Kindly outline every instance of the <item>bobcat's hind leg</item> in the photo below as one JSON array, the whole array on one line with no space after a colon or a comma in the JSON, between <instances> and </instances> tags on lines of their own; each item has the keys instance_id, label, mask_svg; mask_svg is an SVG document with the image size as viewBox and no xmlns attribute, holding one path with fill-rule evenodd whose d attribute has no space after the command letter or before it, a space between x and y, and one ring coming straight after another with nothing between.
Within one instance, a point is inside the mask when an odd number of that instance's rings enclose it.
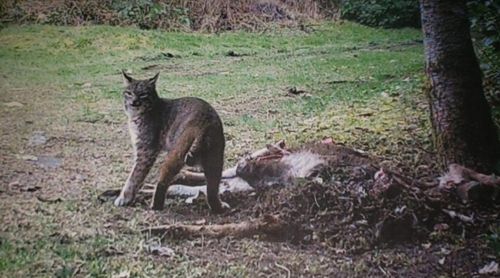
<instances>
[{"instance_id":1,"label":"bobcat's hind leg","mask_svg":"<svg viewBox=\"0 0 500 278\"><path fill-rule=\"evenodd\" d=\"M229 208L228 204L220 201L219 194L219 187L221 179L223 168L223 160L224 144L219 146L214 146L203 156L201 161L204 172L207 182L207 201L213 213L220 213Z\"/></svg>"},{"instance_id":2,"label":"bobcat's hind leg","mask_svg":"<svg viewBox=\"0 0 500 278\"><path fill-rule=\"evenodd\" d=\"M188 153L193 142L193 138L190 132L184 132L183 136L179 139L176 145L167 155L164 162L161 166L160 173L160 177L154 193L152 202L151 207L154 210L162 210L164 206L166 195L167 190L174 178L180 171L185 164L185 158Z\"/></svg>"}]
</instances>

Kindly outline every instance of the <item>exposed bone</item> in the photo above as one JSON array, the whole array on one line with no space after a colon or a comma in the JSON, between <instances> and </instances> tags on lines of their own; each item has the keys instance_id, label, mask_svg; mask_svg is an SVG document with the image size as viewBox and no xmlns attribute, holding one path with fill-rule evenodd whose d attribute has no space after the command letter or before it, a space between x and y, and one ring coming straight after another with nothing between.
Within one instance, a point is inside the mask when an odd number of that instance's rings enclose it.
<instances>
[{"instance_id":1,"label":"exposed bone","mask_svg":"<svg viewBox=\"0 0 500 278\"><path fill-rule=\"evenodd\" d=\"M148 233L165 237L174 238L184 238L207 237L215 238L228 237L228 236L240 238L247 237L251 237L255 235L264 235L276 237L286 235L289 225L277 216L273 215L265 215L257 219L235 223L222 224L202 225L178 224L166 225L151 227L142 230L143 233Z\"/></svg>"},{"instance_id":2,"label":"exposed bone","mask_svg":"<svg viewBox=\"0 0 500 278\"><path fill-rule=\"evenodd\" d=\"M289 151L285 150L286 145L284 140L281 140L273 144L267 144L265 148L258 150L254 152L247 157L250 159L255 159L269 155L284 154L286 153L289 154Z\"/></svg>"}]
</instances>

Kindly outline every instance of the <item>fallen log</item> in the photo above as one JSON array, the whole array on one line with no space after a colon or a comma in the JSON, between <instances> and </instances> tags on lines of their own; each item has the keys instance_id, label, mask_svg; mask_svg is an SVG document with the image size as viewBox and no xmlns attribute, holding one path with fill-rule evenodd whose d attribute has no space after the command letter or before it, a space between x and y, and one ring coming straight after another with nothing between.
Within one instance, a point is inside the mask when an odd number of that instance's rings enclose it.
<instances>
[{"instance_id":1,"label":"fallen log","mask_svg":"<svg viewBox=\"0 0 500 278\"><path fill-rule=\"evenodd\" d=\"M282 240L288 237L290 225L275 215L264 215L263 217L238 223L216 224L204 225L186 224L176 223L178 224L156 226L146 228L141 231L143 233L148 233L152 235L177 239L189 238L206 237L214 238L231 237L239 238L252 237L256 235L262 235L270 237L277 240L280 239Z\"/></svg>"}]
</instances>

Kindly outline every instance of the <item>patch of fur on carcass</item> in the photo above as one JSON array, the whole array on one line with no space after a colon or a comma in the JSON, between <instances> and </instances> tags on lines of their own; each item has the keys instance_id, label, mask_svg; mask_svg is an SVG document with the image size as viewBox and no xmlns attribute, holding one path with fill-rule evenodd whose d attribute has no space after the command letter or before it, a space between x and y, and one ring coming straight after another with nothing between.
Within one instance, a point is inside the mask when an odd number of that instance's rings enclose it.
<instances>
[{"instance_id":1,"label":"patch of fur on carcass","mask_svg":"<svg viewBox=\"0 0 500 278\"><path fill-rule=\"evenodd\" d=\"M249 183L254 188L259 188L276 184L284 185L292 183L294 179L301 178L313 179L318 182L323 182L319 174L321 169L327 166L327 161L319 154L307 150L303 150L298 152L282 154L281 159L244 159L238 163L236 170L236 175Z\"/></svg>"},{"instance_id":2,"label":"patch of fur on carcass","mask_svg":"<svg viewBox=\"0 0 500 278\"><path fill-rule=\"evenodd\" d=\"M377 168L373 167L374 159L363 152L337 144L330 138L317 142L307 143L298 148L290 150L286 148L284 141L281 141L275 144L267 146L267 151L260 156L247 158L240 161L237 166L236 171L236 175L247 181L254 188L276 184L285 185L293 184L293 181L299 178L303 178L316 181L321 183L332 178L332 170L349 167L349 175L372 177Z\"/></svg>"}]
</instances>

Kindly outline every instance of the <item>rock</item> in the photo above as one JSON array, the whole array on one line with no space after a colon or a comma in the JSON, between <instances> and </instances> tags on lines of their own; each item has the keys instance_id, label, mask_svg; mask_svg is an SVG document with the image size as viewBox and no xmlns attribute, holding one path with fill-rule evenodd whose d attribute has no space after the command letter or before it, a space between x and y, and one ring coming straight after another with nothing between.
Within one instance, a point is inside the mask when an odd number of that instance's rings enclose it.
<instances>
[{"instance_id":1,"label":"rock","mask_svg":"<svg viewBox=\"0 0 500 278\"><path fill-rule=\"evenodd\" d=\"M31 146L37 146L45 144L47 141L47 139L44 132L42 131L35 131L29 140L29 143L27 143Z\"/></svg>"},{"instance_id":2,"label":"rock","mask_svg":"<svg viewBox=\"0 0 500 278\"><path fill-rule=\"evenodd\" d=\"M162 246L160 242L159 242L149 241L151 242L146 242L146 244L142 246L145 251L154 255L161 256L169 257L173 257L175 254L174 250L168 247L164 246Z\"/></svg>"},{"instance_id":3,"label":"rock","mask_svg":"<svg viewBox=\"0 0 500 278\"><path fill-rule=\"evenodd\" d=\"M39 156L35 163L43 168L57 168L62 164L62 160L58 158L51 156L41 155L43 156Z\"/></svg>"}]
</instances>

